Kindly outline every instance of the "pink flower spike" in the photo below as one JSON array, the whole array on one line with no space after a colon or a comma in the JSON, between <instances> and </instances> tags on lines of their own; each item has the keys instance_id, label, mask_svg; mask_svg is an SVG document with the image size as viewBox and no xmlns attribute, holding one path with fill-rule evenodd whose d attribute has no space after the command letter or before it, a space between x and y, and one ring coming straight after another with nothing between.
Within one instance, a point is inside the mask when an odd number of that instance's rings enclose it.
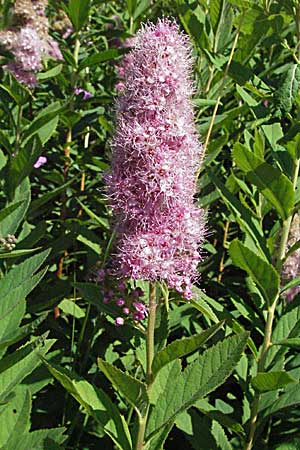
<instances>
[{"instance_id":1,"label":"pink flower spike","mask_svg":"<svg viewBox=\"0 0 300 450\"><path fill-rule=\"evenodd\" d=\"M43 156L40 156L36 162L35 163L33 167L35 168L39 168L43 165L47 163L47 158Z\"/></svg>"},{"instance_id":2,"label":"pink flower spike","mask_svg":"<svg viewBox=\"0 0 300 450\"><path fill-rule=\"evenodd\" d=\"M203 151L195 125L191 97L193 93L193 85L191 77L192 63L192 47L186 35L180 31L175 21L160 19L156 24L148 23L143 25L136 35L133 48L124 58L119 73L123 78L124 88L117 99L116 110L116 131L112 141L112 161L110 173L106 175L107 192L115 219L117 236L113 259L118 275L122 278L131 278L135 280L164 281L169 287L182 291L198 277L197 266L201 259L199 253L204 237L204 213L193 200L196 190L196 176L203 157Z\"/></svg>"},{"instance_id":3,"label":"pink flower spike","mask_svg":"<svg viewBox=\"0 0 300 450\"><path fill-rule=\"evenodd\" d=\"M115 326L120 327L118 326L123 326L125 322L124 318L120 317L117 317L115 320Z\"/></svg>"}]
</instances>

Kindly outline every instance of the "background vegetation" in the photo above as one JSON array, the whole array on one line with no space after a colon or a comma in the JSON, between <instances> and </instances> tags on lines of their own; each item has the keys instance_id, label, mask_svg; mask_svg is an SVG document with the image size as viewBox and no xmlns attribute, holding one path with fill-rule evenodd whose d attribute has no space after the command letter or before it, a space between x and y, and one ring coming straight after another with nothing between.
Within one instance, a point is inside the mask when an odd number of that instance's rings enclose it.
<instances>
[{"instance_id":1,"label":"background vegetation","mask_svg":"<svg viewBox=\"0 0 300 450\"><path fill-rule=\"evenodd\" d=\"M102 389L104 403L110 399L121 412L132 429L134 422L133 408L119 389L114 393L109 382L96 363L99 357L140 380L145 344L140 331L131 323L118 328L113 324L117 311L102 302L103 295L95 274L108 258L112 234L110 213L105 197L103 175L109 167L109 143L113 132L118 60L128 51L127 39L134 35L142 22L164 16L174 17L189 36L194 46L195 108L196 122L206 150L206 157L199 178L198 203L207 210L208 231L204 249L205 258L200 267L201 279L190 302L171 294L168 315L163 308L159 317L157 338L162 346L169 332L168 342L197 334L215 325L210 340L183 358L184 366L198 360L199 355L227 336L249 332L246 348L231 374L219 372L215 390L192 402L169 423L173 428L165 442L152 443L150 448L210 450L249 449L249 434L255 431L254 449L300 449L300 384L300 296L287 303L284 292L288 287L299 286L300 278L279 277L288 249L298 265L299 233L291 247L287 245L293 217L299 208L300 4L297 0L151 0L130 1L70 0L66 2L49 1L48 13L52 36L59 42L63 60L48 59L38 77L38 86L32 90L17 82L4 66L9 56L3 51L0 74L0 155L1 185L0 236L3 240L0 258L0 450L54 449L116 449L103 423L116 414L110 402L104 420L89 386ZM9 27L12 1L2 0L0 4L1 29ZM37 169L33 165L42 154L48 161ZM251 411L258 414L257 428L251 426ZM146 291L146 284L136 283ZM79 89L89 92L88 98ZM299 228L294 218L294 230Z\"/></svg>"}]
</instances>

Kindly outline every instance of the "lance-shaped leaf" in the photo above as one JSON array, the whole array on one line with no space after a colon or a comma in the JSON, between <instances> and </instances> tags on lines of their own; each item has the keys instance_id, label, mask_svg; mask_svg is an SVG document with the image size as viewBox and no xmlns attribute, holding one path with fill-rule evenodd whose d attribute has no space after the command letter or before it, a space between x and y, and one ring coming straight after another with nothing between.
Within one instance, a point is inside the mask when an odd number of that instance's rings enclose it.
<instances>
[{"instance_id":1,"label":"lance-shaped leaf","mask_svg":"<svg viewBox=\"0 0 300 450\"><path fill-rule=\"evenodd\" d=\"M94 418L103 431L110 437L120 450L132 450L132 446L130 434L125 419L119 412L117 407L112 402L105 392L100 389L95 387L83 379L59 366L51 364L44 360L44 362L51 373L63 386L85 409L90 416Z\"/></svg>"},{"instance_id":2,"label":"lance-shaped leaf","mask_svg":"<svg viewBox=\"0 0 300 450\"><path fill-rule=\"evenodd\" d=\"M273 371L275 372L262 373L258 373L253 379L252 377L251 383L254 389L262 393L271 391L279 389L284 387L291 383L295 383L296 381L288 372L284 371Z\"/></svg>"},{"instance_id":3,"label":"lance-shaped leaf","mask_svg":"<svg viewBox=\"0 0 300 450\"><path fill-rule=\"evenodd\" d=\"M99 358L98 359L98 365L100 369L110 381L116 390L122 394L132 406L138 408L142 416L146 411L149 401L146 389L146 385L140 381L123 372L119 369Z\"/></svg>"},{"instance_id":4,"label":"lance-shaped leaf","mask_svg":"<svg viewBox=\"0 0 300 450\"><path fill-rule=\"evenodd\" d=\"M286 219L289 215L294 205L295 196L292 182L278 169L272 166L256 156L245 146L239 143L235 143L233 151L233 156L236 163L239 168L246 173L247 179L252 183L257 186L264 197L272 204L283 219Z\"/></svg>"},{"instance_id":5,"label":"lance-shaped leaf","mask_svg":"<svg viewBox=\"0 0 300 450\"><path fill-rule=\"evenodd\" d=\"M154 376L159 372L159 370L167 364L176 359L184 356L195 351L219 330L223 326L224 320L199 334L182 339L179 339L174 341L161 351L156 354L153 361L152 367L152 371Z\"/></svg>"},{"instance_id":6,"label":"lance-shaped leaf","mask_svg":"<svg viewBox=\"0 0 300 450\"><path fill-rule=\"evenodd\" d=\"M218 343L207 350L195 361L191 364L181 373L180 361L176 360L162 369L153 384L151 394L151 403L156 404L152 410L147 427L147 437L150 438L156 434L159 430L170 423L174 418L178 414L192 406L198 399L202 398L222 384L232 372L240 358L248 339L248 332L237 336L232 336ZM163 372L164 377L159 376Z\"/></svg>"},{"instance_id":7,"label":"lance-shaped leaf","mask_svg":"<svg viewBox=\"0 0 300 450\"><path fill-rule=\"evenodd\" d=\"M75 31L78 31L84 26L88 19L90 7L90 0L69 0L68 9L69 16L71 20L74 27Z\"/></svg>"},{"instance_id":8,"label":"lance-shaped leaf","mask_svg":"<svg viewBox=\"0 0 300 450\"><path fill-rule=\"evenodd\" d=\"M247 272L257 286L262 295L268 304L271 305L278 294L279 290L279 283L280 281L278 273L272 265L262 259L239 241L236 238L231 244L229 250L230 257L231 257L234 264Z\"/></svg>"}]
</instances>

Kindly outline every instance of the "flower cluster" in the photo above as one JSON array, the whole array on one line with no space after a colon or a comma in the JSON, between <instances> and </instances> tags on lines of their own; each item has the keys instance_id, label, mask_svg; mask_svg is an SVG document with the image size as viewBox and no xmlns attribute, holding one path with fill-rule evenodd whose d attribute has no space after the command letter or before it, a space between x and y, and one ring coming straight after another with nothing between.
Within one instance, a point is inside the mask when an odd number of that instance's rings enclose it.
<instances>
[{"instance_id":1,"label":"flower cluster","mask_svg":"<svg viewBox=\"0 0 300 450\"><path fill-rule=\"evenodd\" d=\"M34 87L37 82L35 74L42 68L42 57L47 56L56 59L62 59L62 57L58 44L48 33L49 23L44 11L47 5L47 0L16 0L14 7L13 24L12 28L0 31L0 44L2 45L13 54L14 60L5 66L15 77L18 81L30 87Z\"/></svg>"},{"instance_id":2,"label":"flower cluster","mask_svg":"<svg viewBox=\"0 0 300 450\"><path fill-rule=\"evenodd\" d=\"M112 275L111 269L105 269L101 268L96 271L95 276L95 280L97 283L101 283L102 287L101 293L103 297L102 299L103 303L107 304L111 303L116 305L120 311L120 315L115 320L115 325L118 326L124 325L125 321L129 319L133 320L137 322L144 320L148 315L146 306L141 299L144 295L143 290L139 287L132 289L128 286L126 282L119 279L116 286L111 285Z\"/></svg>"},{"instance_id":3,"label":"flower cluster","mask_svg":"<svg viewBox=\"0 0 300 450\"><path fill-rule=\"evenodd\" d=\"M15 248L17 241L16 237L14 235L8 234L7 236L3 237L0 238L0 249L1 247L6 251L11 251Z\"/></svg>"},{"instance_id":4,"label":"flower cluster","mask_svg":"<svg viewBox=\"0 0 300 450\"><path fill-rule=\"evenodd\" d=\"M202 148L195 128L193 111L190 100L193 90L191 79L191 47L187 37L179 31L177 23L163 18L155 25L150 23L143 26L136 36L134 49L126 56L126 66L123 89L117 103L117 122L116 131L112 144L112 168L106 179L108 193L116 221L117 243L114 258L119 276L152 281L164 280L170 288L174 288L187 298L191 298L191 285L197 274L197 268L200 258L198 249L202 242L204 234L203 211L195 205L194 196L196 191L195 176L202 158Z\"/></svg>"},{"instance_id":5,"label":"flower cluster","mask_svg":"<svg viewBox=\"0 0 300 450\"><path fill-rule=\"evenodd\" d=\"M295 277L300 276L300 249L298 249L290 255L286 260L283 266L282 273L282 277L285 282L292 281ZM288 250L298 241L300 241L300 218L299 214L295 214L292 223L289 236L288 245ZM285 297L288 302L292 301L295 296L300 293L300 285L289 288L285 293Z\"/></svg>"}]
</instances>

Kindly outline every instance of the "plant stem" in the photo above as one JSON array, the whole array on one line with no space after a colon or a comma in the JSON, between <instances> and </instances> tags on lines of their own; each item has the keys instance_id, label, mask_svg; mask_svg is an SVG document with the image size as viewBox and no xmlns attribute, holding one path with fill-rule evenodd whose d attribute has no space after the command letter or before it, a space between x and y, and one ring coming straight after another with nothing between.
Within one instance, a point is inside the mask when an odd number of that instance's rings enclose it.
<instances>
[{"instance_id":1,"label":"plant stem","mask_svg":"<svg viewBox=\"0 0 300 450\"><path fill-rule=\"evenodd\" d=\"M274 317L279 295L278 295L272 304L268 308L267 318L265 327L264 338L258 363L257 372L264 372L266 359L269 347L271 346L271 339ZM292 220L292 213L283 223L281 235L276 264L276 269L280 272L283 259L284 259ZM249 436L244 450L251 450L253 446L257 423L260 394L256 391L254 398L251 412ZM295 162L292 177L293 186L295 192L299 173L299 167L300 161L298 158Z\"/></svg>"},{"instance_id":2,"label":"plant stem","mask_svg":"<svg viewBox=\"0 0 300 450\"><path fill-rule=\"evenodd\" d=\"M146 339L146 376L147 392L149 393L151 389L152 381L152 364L154 356L154 341L155 325L157 304L156 301L156 287L155 283L151 283L150 285L149 306L149 310L147 330ZM149 411L149 404L144 416L140 415L139 414L138 432L135 450L144 450L144 440L147 422Z\"/></svg>"}]
</instances>

